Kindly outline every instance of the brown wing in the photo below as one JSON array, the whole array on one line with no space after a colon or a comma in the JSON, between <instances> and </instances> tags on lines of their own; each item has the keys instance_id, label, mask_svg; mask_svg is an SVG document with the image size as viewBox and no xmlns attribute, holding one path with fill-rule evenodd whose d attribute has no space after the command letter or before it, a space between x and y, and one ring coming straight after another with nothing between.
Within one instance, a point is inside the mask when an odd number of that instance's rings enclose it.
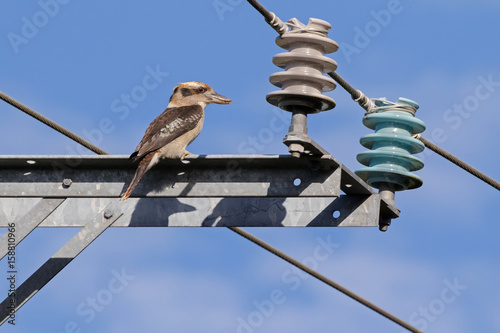
<instances>
[{"instance_id":1,"label":"brown wing","mask_svg":"<svg viewBox=\"0 0 500 333\"><path fill-rule=\"evenodd\" d=\"M149 125L143 138L130 158L135 161L141 158L150 152L154 151L161 148L174 140L183 134L195 128L203 116L203 108L199 105L193 105L191 106L187 106L168 108Z\"/></svg>"}]
</instances>

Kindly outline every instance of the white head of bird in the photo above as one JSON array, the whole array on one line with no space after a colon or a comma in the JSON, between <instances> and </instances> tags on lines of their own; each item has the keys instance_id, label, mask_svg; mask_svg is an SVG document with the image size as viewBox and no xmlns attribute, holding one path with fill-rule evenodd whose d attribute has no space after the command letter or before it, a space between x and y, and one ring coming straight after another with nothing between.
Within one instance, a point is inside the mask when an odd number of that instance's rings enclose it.
<instances>
[{"instance_id":1,"label":"white head of bird","mask_svg":"<svg viewBox=\"0 0 500 333\"><path fill-rule=\"evenodd\" d=\"M233 102L228 98L223 96L215 92L211 87L204 83L196 81L189 81L191 82L180 83L175 87L169 103L167 107L177 107L198 104L204 108L207 105L212 103L221 104L230 104Z\"/></svg>"}]
</instances>

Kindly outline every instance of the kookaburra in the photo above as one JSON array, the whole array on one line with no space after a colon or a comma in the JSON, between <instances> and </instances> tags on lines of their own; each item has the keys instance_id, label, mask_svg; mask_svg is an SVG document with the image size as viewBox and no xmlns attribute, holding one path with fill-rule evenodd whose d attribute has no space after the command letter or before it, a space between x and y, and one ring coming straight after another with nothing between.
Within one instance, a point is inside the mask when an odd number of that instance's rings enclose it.
<instances>
[{"instance_id":1,"label":"kookaburra","mask_svg":"<svg viewBox=\"0 0 500 333\"><path fill-rule=\"evenodd\" d=\"M209 86L201 82L191 81L192 82L180 83L175 88L165 111L154 120L148 127L143 138L130 158L133 162L140 161L138 167L132 180L125 193L121 196L121 201L125 201L130 195L144 174L155 165L163 158L176 159L182 159L190 153L185 148L199 135L203 125L204 117L204 108L210 103L227 104L233 103L230 99L218 94Z\"/></svg>"}]
</instances>

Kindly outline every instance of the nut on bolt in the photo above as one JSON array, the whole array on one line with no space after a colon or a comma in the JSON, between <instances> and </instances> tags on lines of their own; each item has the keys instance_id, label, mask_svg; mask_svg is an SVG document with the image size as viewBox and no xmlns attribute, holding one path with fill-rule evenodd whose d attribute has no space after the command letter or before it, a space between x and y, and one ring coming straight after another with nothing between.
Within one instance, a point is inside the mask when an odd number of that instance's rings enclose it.
<instances>
[{"instance_id":1,"label":"nut on bolt","mask_svg":"<svg viewBox=\"0 0 500 333\"><path fill-rule=\"evenodd\" d=\"M104 212L104 218L109 219L113 216L113 211L109 209L106 209Z\"/></svg>"},{"instance_id":2,"label":"nut on bolt","mask_svg":"<svg viewBox=\"0 0 500 333\"><path fill-rule=\"evenodd\" d=\"M304 147L300 144L296 143L292 143L289 147L289 151L292 155L292 156L296 158L300 158L301 154L304 153Z\"/></svg>"},{"instance_id":3,"label":"nut on bolt","mask_svg":"<svg viewBox=\"0 0 500 333\"><path fill-rule=\"evenodd\" d=\"M63 180L62 185L65 188L67 188L71 186L73 182L71 179L67 178Z\"/></svg>"}]
</instances>

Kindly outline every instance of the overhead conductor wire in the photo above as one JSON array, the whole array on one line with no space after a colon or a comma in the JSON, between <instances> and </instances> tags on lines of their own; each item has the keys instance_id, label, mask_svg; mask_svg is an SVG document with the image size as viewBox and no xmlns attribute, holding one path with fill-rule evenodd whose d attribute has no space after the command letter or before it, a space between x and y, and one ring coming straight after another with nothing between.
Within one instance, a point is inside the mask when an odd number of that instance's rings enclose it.
<instances>
[{"instance_id":1,"label":"overhead conductor wire","mask_svg":"<svg viewBox=\"0 0 500 333\"><path fill-rule=\"evenodd\" d=\"M227 227L231 230L254 243L305 272L344 294L383 316L412 332L417 333L424 333L391 313L390 313L367 300L332 280L307 266L302 263L253 235L238 227Z\"/></svg>"},{"instance_id":2,"label":"overhead conductor wire","mask_svg":"<svg viewBox=\"0 0 500 333\"><path fill-rule=\"evenodd\" d=\"M490 185L496 189L500 191L500 183L483 173L473 167L450 153L428 140L423 137L419 134L413 136L419 140L428 148L461 168Z\"/></svg>"},{"instance_id":3,"label":"overhead conductor wire","mask_svg":"<svg viewBox=\"0 0 500 333\"><path fill-rule=\"evenodd\" d=\"M100 148L74 133L39 113L32 109L0 91L0 98L9 104L22 111L45 124L55 130L90 150L100 155L107 155L108 153Z\"/></svg>"}]
</instances>

